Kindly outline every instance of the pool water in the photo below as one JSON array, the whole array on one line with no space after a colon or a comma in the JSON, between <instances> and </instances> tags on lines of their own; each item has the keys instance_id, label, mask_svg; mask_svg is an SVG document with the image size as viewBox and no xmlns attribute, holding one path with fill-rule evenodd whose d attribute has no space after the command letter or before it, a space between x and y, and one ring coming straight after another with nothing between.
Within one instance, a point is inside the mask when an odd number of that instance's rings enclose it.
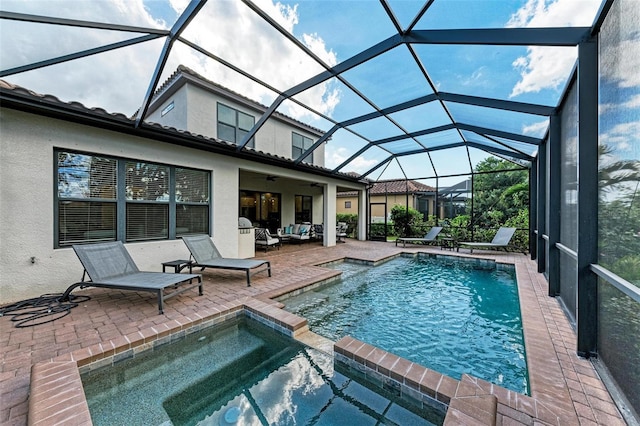
<instances>
[{"instance_id":1,"label":"pool water","mask_svg":"<svg viewBox=\"0 0 640 426\"><path fill-rule=\"evenodd\" d=\"M288 338L254 321L242 318L188 336L183 339L146 352L106 368L83 374L82 381L94 425L342 425L427 425L442 424L445 414L430 407L420 408L364 381L336 371L331 357Z\"/></svg>"},{"instance_id":2,"label":"pool water","mask_svg":"<svg viewBox=\"0 0 640 426\"><path fill-rule=\"evenodd\" d=\"M418 257L402 257L374 266L344 262L328 266L342 271L342 278L336 283L282 300L287 310L306 318L312 331L336 341L348 335L457 379L466 373L518 392L528 394L528 377L517 286L513 268L506 265L496 268L494 263L459 260L455 257L422 255Z\"/></svg>"}]
</instances>

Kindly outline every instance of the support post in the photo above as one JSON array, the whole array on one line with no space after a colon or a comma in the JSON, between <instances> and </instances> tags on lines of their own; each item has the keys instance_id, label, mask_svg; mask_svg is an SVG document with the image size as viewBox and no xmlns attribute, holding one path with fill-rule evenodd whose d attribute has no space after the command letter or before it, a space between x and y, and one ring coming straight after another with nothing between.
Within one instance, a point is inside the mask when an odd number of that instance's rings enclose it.
<instances>
[{"instance_id":1,"label":"support post","mask_svg":"<svg viewBox=\"0 0 640 426\"><path fill-rule=\"evenodd\" d=\"M548 295L554 297L560 294L560 270L559 266L560 256L560 252L556 245L559 241L560 237L561 181L561 157L560 153L561 141L561 120L559 116L554 114L550 118L550 128L548 146L546 178L545 185L547 189L547 205L545 217L547 241L546 240L548 281Z\"/></svg>"},{"instance_id":2,"label":"support post","mask_svg":"<svg viewBox=\"0 0 640 426\"><path fill-rule=\"evenodd\" d=\"M590 265L598 262L597 242L598 232L597 208L598 204L598 48L597 38L595 37L587 41L580 43L578 47L578 208L577 309L577 355L587 358L596 354L597 346L597 276L591 271Z\"/></svg>"},{"instance_id":3,"label":"support post","mask_svg":"<svg viewBox=\"0 0 640 426\"><path fill-rule=\"evenodd\" d=\"M533 161L529 170L529 227L528 231L529 239L529 251L531 260L536 260L537 256L537 239L536 239L538 228L538 209L537 188L538 182L537 167L538 161L537 159Z\"/></svg>"}]
</instances>

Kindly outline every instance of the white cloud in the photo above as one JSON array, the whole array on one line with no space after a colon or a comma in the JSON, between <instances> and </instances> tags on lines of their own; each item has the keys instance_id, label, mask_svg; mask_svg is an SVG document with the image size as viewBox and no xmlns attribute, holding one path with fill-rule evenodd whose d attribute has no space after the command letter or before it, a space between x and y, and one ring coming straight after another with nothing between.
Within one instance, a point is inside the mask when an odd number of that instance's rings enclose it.
<instances>
[{"instance_id":1,"label":"white cloud","mask_svg":"<svg viewBox=\"0 0 640 426\"><path fill-rule=\"evenodd\" d=\"M623 40L618 43L606 45L607 54L600 57L601 61L600 67L604 79L614 82L621 88L628 88L640 86L640 46L640 35L636 34L636 39ZM601 44L601 48L606 47Z\"/></svg>"},{"instance_id":2,"label":"white cloud","mask_svg":"<svg viewBox=\"0 0 640 426\"><path fill-rule=\"evenodd\" d=\"M640 94L636 94L624 102L617 104L612 103L602 104L599 105L599 113L603 114L613 110L622 109L627 109L640 108Z\"/></svg>"},{"instance_id":3,"label":"white cloud","mask_svg":"<svg viewBox=\"0 0 640 426\"><path fill-rule=\"evenodd\" d=\"M563 83L574 64L577 56L577 48L567 48L532 46L527 49L527 54L513 62L513 66L520 71L521 77L512 90L510 97L515 97L521 94L531 92L538 92L544 89L558 89L559 85ZM528 0L526 4L512 15L506 26L511 27L532 27L591 26L600 5L600 0Z\"/></svg>"},{"instance_id":4,"label":"white cloud","mask_svg":"<svg viewBox=\"0 0 640 426\"><path fill-rule=\"evenodd\" d=\"M210 52L253 74L279 90L285 90L321 72L323 68L240 1L209 1L182 34L185 38L201 46ZM65 101L78 101L90 107L101 107L111 112L120 112L130 115L140 107L164 39L115 51L11 76L4 79L40 93L55 95ZM139 36L131 33L114 35L113 31L79 29L9 21L4 21L0 33L0 62L5 69ZM3 10L57 17L159 28L168 28L172 21L167 24L153 9L154 2L143 3L143 0L115 0L92 2L81 2L69 0L53 1L3 0ZM275 97L274 93L180 43L175 42L160 81L164 81L181 63L208 78L259 102L270 103ZM288 31L293 33L298 22L297 8L269 0L260 0L255 3ZM331 113L339 101L340 93L332 89L328 82L299 95L302 101L314 100L313 107L323 113ZM330 66L337 64L337 57L317 34L304 34L299 37L305 45ZM177 15L189 5L189 0L169 0L169 5ZM300 119L309 119L308 112L301 108L280 111Z\"/></svg>"},{"instance_id":5,"label":"white cloud","mask_svg":"<svg viewBox=\"0 0 640 426\"><path fill-rule=\"evenodd\" d=\"M539 122L528 125L523 127L523 134L528 135L536 136L538 137L542 137L546 131L549 125L549 120L544 120Z\"/></svg>"},{"instance_id":6,"label":"white cloud","mask_svg":"<svg viewBox=\"0 0 640 426\"><path fill-rule=\"evenodd\" d=\"M345 147L341 147L329 144L326 145L326 167L332 169L340 165L351 156L351 155ZM379 162L376 160L367 160L362 156L358 156L348 164L346 168L339 170L342 172L352 172L363 173L375 166Z\"/></svg>"},{"instance_id":7,"label":"white cloud","mask_svg":"<svg viewBox=\"0 0 640 426\"><path fill-rule=\"evenodd\" d=\"M632 149L632 147L637 146L640 142L640 121L636 121L632 122L621 123L616 125L608 131L600 134L599 139L601 143L614 147L616 152L624 151L628 151Z\"/></svg>"}]
</instances>

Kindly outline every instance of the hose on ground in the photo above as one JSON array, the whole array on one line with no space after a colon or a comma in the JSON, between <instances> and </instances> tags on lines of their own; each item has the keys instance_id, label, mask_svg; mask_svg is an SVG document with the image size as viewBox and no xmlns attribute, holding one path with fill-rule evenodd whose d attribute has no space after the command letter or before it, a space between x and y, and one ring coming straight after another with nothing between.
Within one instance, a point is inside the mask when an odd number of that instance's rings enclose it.
<instances>
[{"instance_id":1,"label":"hose on ground","mask_svg":"<svg viewBox=\"0 0 640 426\"><path fill-rule=\"evenodd\" d=\"M28 299L6 306L0 308L0 316L10 316L16 328L24 328L43 324L57 320L69 314L71 309L90 299L90 296L80 295L82 296L69 295L67 301L61 301L63 293L57 293L53 294L45 294L35 298Z\"/></svg>"}]
</instances>

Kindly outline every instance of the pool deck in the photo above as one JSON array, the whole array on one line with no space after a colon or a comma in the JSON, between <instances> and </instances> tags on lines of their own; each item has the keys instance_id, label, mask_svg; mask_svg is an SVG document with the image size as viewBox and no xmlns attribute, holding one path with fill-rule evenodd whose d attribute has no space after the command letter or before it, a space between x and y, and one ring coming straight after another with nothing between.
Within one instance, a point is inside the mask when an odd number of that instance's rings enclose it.
<instances>
[{"instance_id":1,"label":"pool deck","mask_svg":"<svg viewBox=\"0 0 640 426\"><path fill-rule=\"evenodd\" d=\"M50 323L22 329L14 328L9 317L0 317L0 425L55 424L57 419L64 419L65 424L88 424L82 390L77 386L80 368L108 356L117 358L120 348L139 348L166 337L186 324L205 324L248 309L277 320L311 344L330 351L333 343L305 331L306 324L291 314L281 311L271 298L335 276L336 272L315 265L345 258L376 261L402 253L428 252L446 255L485 258L516 265L530 380L531 397L522 396L468 376L459 382L440 378L434 386L427 386L429 372L395 357L392 365L388 364L392 356L353 339L343 339L335 345L337 353L363 365L386 366L389 372L418 390L424 380L426 393L436 393L438 386L447 387L443 401L450 404L446 425L496 424L501 425L535 424L618 425L626 424L590 361L580 358L575 354L576 336L557 299L548 297L546 281L527 254L475 251L472 256L464 249L457 253L426 246L397 247L392 243L347 240L345 244L325 248L316 243L284 246L280 251L256 252L256 257L272 261L273 277L258 273L252 279L252 286L247 288L244 273L231 271L207 270L203 271L204 295L199 297L196 291L184 293L167 301L162 315L158 314L156 298L146 293L127 292L92 288L73 292L91 296L90 300L73 309L70 315ZM69 410L78 413L69 417Z\"/></svg>"}]
</instances>

